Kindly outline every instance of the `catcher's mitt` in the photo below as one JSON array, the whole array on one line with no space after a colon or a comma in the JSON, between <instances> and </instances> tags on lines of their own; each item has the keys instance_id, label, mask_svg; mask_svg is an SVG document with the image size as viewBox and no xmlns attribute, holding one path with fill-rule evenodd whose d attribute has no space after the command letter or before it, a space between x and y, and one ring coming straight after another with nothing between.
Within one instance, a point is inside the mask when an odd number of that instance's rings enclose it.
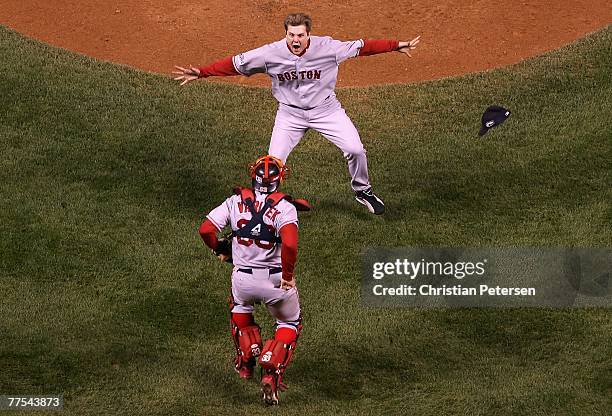
<instances>
[{"instance_id":1,"label":"catcher's mitt","mask_svg":"<svg viewBox=\"0 0 612 416\"><path fill-rule=\"evenodd\" d=\"M225 262L232 263L232 240L230 236L230 238L224 237L218 238L218 243L217 247L213 252L220 260Z\"/></svg>"}]
</instances>

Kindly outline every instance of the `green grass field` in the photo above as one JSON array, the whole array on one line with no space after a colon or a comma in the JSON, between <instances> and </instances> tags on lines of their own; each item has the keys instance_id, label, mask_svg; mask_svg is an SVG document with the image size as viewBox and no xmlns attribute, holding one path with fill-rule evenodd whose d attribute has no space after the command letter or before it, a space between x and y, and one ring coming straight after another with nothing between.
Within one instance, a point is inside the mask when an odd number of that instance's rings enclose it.
<instances>
[{"instance_id":1,"label":"green grass field","mask_svg":"<svg viewBox=\"0 0 612 416\"><path fill-rule=\"evenodd\" d=\"M228 330L226 303L230 269L205 250L196 230L206 213L228 196L232 185L247 184L246 164L266 151L276 106L269 89L200 82L181 88L172 79L90 59L32 41L0 26L0 394L65 394L65 415L210 415L309 414L510 415L609 415L612 408L612 315L609 309L468 309L434 310L365 308L360 301L360 252L365 246L452 246L479 247L546 246L611 247L612 237L612 32L612 26L562 49L505 69L428 83L339 90L339 97L358 128L368 151L371 179L387 205L387 215L375 218L353 200L344 159L338 150L319 135L309 133L288 159L294 173L284 188L288 193L311 200L316 210L301 217L300 251L297 272L304 318L304 332L286 379L290 386L278 408L264 408L255 383L243 383L231 369L232 348ZM481 113L488 104L506 105L514 113L506 123L478 139ZM272 332L271 321L262 309L256 314L266 336Z\"/></svg>"}]
</instances>

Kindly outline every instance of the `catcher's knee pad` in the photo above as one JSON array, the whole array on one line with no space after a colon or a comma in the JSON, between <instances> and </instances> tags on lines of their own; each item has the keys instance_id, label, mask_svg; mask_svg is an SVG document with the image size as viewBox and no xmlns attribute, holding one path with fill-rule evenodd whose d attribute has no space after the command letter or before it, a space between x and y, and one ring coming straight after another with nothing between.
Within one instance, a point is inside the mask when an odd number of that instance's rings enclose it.
<instances>
[{"instance_id":1,"label":"catcher's knee pad","mask_svg":"<svg viewBox=\"0 0 612 416\"><path fill-rule=\"evenodd\" d=\"M280 374L285 370L289 363L295 349L296 343L295 341L290 344L286 344L279 340L275 339L266 340L262 353L259 357L259 363L262 368L269 371L274 371Z\"/></svg>"},{"instance_id":2,"label":"catcher's knee pad","mask_svg":"<svg viewBox=\"0 0 612 416\"><path fill-rule=\"evenodd\" d=\"M239 355L241 362L246 363L252 358L257 359L261 353L262 343L260 327L255 325L240 329L235 326L232 328L237 351L237 355Z\"/></svg>"}]
</instances>

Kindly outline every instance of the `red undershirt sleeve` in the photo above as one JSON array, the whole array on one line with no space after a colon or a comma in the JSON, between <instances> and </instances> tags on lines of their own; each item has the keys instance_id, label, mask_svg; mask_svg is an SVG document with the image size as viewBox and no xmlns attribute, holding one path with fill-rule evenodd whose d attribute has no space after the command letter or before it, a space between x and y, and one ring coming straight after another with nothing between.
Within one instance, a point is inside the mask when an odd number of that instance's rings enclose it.
<instances>
[{"instance_id":1,"label":"red undershirt sleeve","mask_svg":"<svg viewBox=\"0 0 612 416\"><path fill-rule=\"evenodd\" d=\"M398 50L399 42L398 40L364 40L364 45L359 51L358 56L366 56L389 52Z\"/></svg>"},{"instance_id":2,"label":"red undershirt sleeve","mask_svg":"<svg viewBox=\"0 0 612 416\"><path fill-rule=\"evenodd\" d=\"M210 248L214 250L216 249L218 244L217 233L217 229L215 225L207 218L199 227L199 233L205 244Z\"/></svg>"},{"instance_id":3,"label":"red undershirt sleeve","mask_svg":"<svg viewBox=\"0 0 612 416\"><path fill-rule=\"evenodd\" d=\"M200 72L200 78L204 78L212 76L228 76L241 75L236 70L233 64L232 55L221 60L215 62L207 66L199 68Z\"/></svg>"},{"instance_id":4,"label":"red undershirt sleeve","mask_svg":"<svg viewBox=\"0 0 612 416\"><path fill-rule=\"evenodd\" d=\"M290 281L293 279L294 275L295 264L297 259L298 235L298 228L296 224L292 223L283 226L280 230L280 234L282 242L281 247L282 279L286 281Z\"/></svg>"}]
</instances>

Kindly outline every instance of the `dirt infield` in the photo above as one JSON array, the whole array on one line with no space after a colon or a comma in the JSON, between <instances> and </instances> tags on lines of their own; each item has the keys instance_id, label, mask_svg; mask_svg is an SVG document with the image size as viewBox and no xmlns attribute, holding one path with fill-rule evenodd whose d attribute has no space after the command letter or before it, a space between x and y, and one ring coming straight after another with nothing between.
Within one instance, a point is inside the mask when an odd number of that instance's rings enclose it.
<instances>
[{"instance_id":1,"label":"dirt infield","mask_svg":"<svg viewBox=\"0 0 612 416\"><path fill-rule=\"evenodd\" d=\"M0 23L48 43L106 60L129 65L149 71L169 74L174 64L199 65L280 39L284 34L282 20L287 13L297 11L309 12L314 20L313 34L329 35L339 39L386 38L409 40L419 34L423 36L412 60L399 53L387 54L349 61L341 67L338 86L361 86L374 84L422 81L504 66L561 46L612 22L612 0L509 0L502 2L487 0L402 0L387 4L370 0L339 1L312 0L305 5L287 0L239 0L232 3L218 0L169 2L161 0L118 0L112 1L74 0L0 0ZM252 77L231 77L222 80L251 85L269 85L269 79L262 74Z\"/></svg>"}]
</instances>

